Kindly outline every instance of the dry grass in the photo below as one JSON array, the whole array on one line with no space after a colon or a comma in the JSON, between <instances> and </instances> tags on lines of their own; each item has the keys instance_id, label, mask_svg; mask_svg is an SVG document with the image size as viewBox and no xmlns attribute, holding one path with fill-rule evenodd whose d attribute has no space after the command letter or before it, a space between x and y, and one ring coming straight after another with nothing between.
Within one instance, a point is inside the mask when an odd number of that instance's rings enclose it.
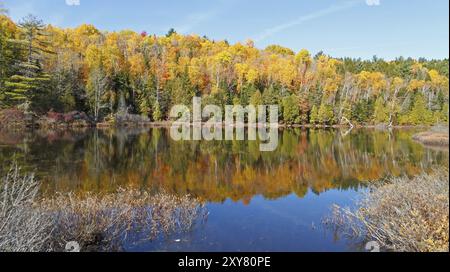
<instances>
[{"instance_id":1,"label":"dry grass","mask_svg":"<svg viewBox=\"0 0 450 272\"><path fill-rule=\"evenodd\" d=\"M361 237L366 241L377 241L383 249L388 251L431 252L449 251L449 192L448 169L445 170L437 170L431 174L423 174L412 179L404 178L393 178L388 182L382 182L373 185L363 194L356 210L335 206L332 218L328 219L326 223L337 227L344 233L354 237Z\"/></svg>"},{"instance_id":2,"label":"dry grass","mask_svg":"<svg viewBox=\"0 0 450 272\"><path fill-rule=\"evenodd\" d=\"M49 200L44 200L41 205L41 209L51 213L57 222L52 235L57 238L54 247L61 250L68 241L76 241L80 243L81 247L90 250L98 251L121 250L121 246L127 239L129 234L139 233L145 235L145 240L152 240L162 234L187 231L192 228L196 221L205 212L202 204L189 196L179 197L162 193L151 195L147 192L143 192L132 189L120 189L116 194L100 195L89 194L82 196L76 196L72 194L63 194Z\"/></svg>"},{"instance_id":3,"label":"dry grass","mask_svg":"<svg viewBox=\"0 0 450 272\"><path fill-rule=\"evenodd\" d=\"M444 133L430 132L422 132L424 133L420 133L413 136L413 139L425 145L436 146L448 146L449 144L449 135Z\"/></svg>"},{"instance_id":4,"label":"dry grass","mask_svg":"<svg viewBox=\"0 0 450 272\"><path fill-rule=\"evenodd\" d=\"M40 184L35 180L33 175L29 175L21 176L18 167L14 166L0 182L0 251L32 252L37 251L43 251L48 249L53 223L52 218L35 207L35 201L36 201Z\"/></svg>"},{"instance_id":5,"label":"dry grass","mask_svg":"<svg viewBox=\"0 0 450 272\"><path fill-rule=\"evenodd\" d=\"M0 202L0 251L21 251L25 252L48 251L64 251L67 242L74 241L79 243L83 251L120 251L122 246L132 234L142 236L147 240L152 240L160 235L187 231L191 229L199 218L205 215L205 207L196 199L188 196L180 197L160 193L152 196L148 192L131 189L120 189L115 193L104 195L87 194L82 196L71 194L59 194L49 199L38 199L39 183L32 175L22 176L18 168L14 167L1 183L2 188Z\"/></svg>"},{"instance_id":6,"label":"dry grass","mask_svg":"<svg viewBox=\"0 0 450 272\"><path fill-rule=\"evenodd\" d=\"M0 110L0 128L12 128L10 129L17 128L25 128L26 126L25 115L23 111L16 109L12 108L14 109L6 109Z\"/></svg>"},{"instance_id":7,"label":"dry grass","mask_svg":"<svg viewBox=\"0 0 450 272\"><path fill-rule=\"evenodd\" d=\"M434 126L430 131L417 134L413 136L413 139L425 145L432 146L448 146L449 144L449 130L448 126Z\"/></svg>"}]
</instances>

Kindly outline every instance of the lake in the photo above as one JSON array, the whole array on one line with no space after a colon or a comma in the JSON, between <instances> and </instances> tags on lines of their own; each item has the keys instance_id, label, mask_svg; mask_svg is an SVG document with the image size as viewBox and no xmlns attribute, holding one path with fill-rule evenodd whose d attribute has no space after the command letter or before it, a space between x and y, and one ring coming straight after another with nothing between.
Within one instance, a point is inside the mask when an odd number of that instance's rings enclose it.
<instances>
[{"instance_id":1,"label":"lake","mask_svg":"<svg viewBox=\"0 0 450 272\"><path fill-rule=\"evenodd\" d=\"M209 214L208 219L196 226L191 232L164 237L152 242L125 244L124 249L128 251L351 251L362 250L359 246L323 227L321 222L330 212L331 205L351 206L367 182L400 175L412 176L449 163L449 153L443 150L428 149L410 139L417 130L412 129L406 130L380 131L372 129L355 129L349 133L339 130L289 129L280 130L278 148L272 152L261 152L257 141L175 141L170 138L168 129L161 128L131 129L70 131L0 132L0 151L1 173L5 172L15 159L24 170L34 172L43 183L44 195L60 191L108 193L122 187L130 186L182 195L189 194L199 198L206 203Z\"/></svg>"}]
</instances>

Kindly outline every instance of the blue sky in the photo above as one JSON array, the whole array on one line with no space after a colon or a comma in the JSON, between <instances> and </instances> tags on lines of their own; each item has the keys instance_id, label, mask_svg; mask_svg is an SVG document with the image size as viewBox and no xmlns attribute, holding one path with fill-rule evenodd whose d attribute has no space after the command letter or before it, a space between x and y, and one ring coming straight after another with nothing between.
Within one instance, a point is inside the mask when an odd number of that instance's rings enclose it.
<instances>
[{"instance_id":1,"label":"blue sky","mask_svg":"<svg viewBox=\"0 0 450 272\"><path fill-rule=\"evenodd\" d=\"M168 0L164 1L144 0L3 0L13 20L17 20L31 12L46 22L62 27L74 27L83 23L91 23L100 29L109 31L131 29L140 32L144 30L152 34L164 34L172 27L181 33L194 33L207 36L213 39L226 39L232 43L253 38L257 47L262 48L271 44L278 44L291 48L296 51L305 48L314 53L322 50L327 54L337 57L343 56L369 58L375 55L389 60L398 56L436 58L449 58L449 0L277 0ZM67 2L77 2L81 5L68 5Z\"/></svg>"}]
</instances>

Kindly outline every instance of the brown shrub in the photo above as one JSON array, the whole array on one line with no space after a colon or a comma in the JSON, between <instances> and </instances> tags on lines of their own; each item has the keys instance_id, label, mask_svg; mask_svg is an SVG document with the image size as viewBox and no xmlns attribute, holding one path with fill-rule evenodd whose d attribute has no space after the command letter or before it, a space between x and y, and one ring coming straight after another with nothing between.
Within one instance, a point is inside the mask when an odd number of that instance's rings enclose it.
<instances>
[{"instance_id":1,"label":"brown shrub","mask_svg":"<svg viewBox=\"0 0 450 272\"><path fill-rule=\"evenodd\" d=\"M434 146L448 146L449 144L449 134L444 132L440 132L430 131L429 132L425 132L417 134L413 136L413 139L425 145Z\"/></svg>"},{"instance_id":2,"label":"brown shrub","mask_svg":"<svg viewBox=\"0 0 450 272\"><path fill-rule=\"evenodd\" d=\"M363 194L356 210L334 206L332 217L327 219L326 223L337 227L341 232L354 237L361 237L366 241L377 241L384 250L393 251L428 252L433 251L449 251L449 180L448 169L444 170L437 170L431 174L424 174L410 179L405 177L399 178L393 178L386 182L382 182L371 185Z\"/></svg>"},{"instance_id":3,"label":"brown shrub","mask_svg":"<svg viewBox=\"0 0 450 272\"><path fill-rule=\"evenodd\" d=\"M38 125L42 128L51 128L55 129L63 127L72 127L76 128L91 127L94 125L93 124L89 117L83 112L74 111L67 113L58 113L51 110L45 115L41 117L38 121Z\"/></svg>"},{"instance_id":4,"label":"brown shrub","mask_svg":"<svg viewBox=\"0 0 450 272\"><path fill-rule=\"evenodd\" d=\"M14 166L0 182L0 252L10 251L23 252L45 251L50 250L49 243L52 232L53 224L52 218L47 214L40 211L35 206L40 183L35 180L33 175L26 175L22 176L18 167Z\"/></svg>"},{"instance_id":5,"label":"brown shrub","mask_svg":"<svg viewBox=\"0 0 450 272\"><path fill-rule=\"evenodd\" d=\"M0 127L7 128L22 128L26 127L25 115L23 111L13 108L9 109L0 110Z\"/></svg>"},{"instance_id":6,"label":"brown shrub","mask_svg":"<svg viewBox=\"0 0 450 272\"><path fill-rule=\"evenodd\" d=\"M40 183L31 175L21 175L18 167L14 166L0 184L0 251L20 251L24 252L47 251L63 251L67 243L74 241L78 243L83 251L100 251L121 250L121 246L131 234L145 235L147 240L152 240L160 235L186 231L190 230L201 216L205 216L205 208L197 199L186 196L181 197L160 193L152 195L145 191L140 191L132 189L121 189L114 193L103 195L87 194L79 196L71 193L61 194L45 199L39 199L38 194Z\"/></svg>"},{"instance_id":7,"label":"brown shrub","mask_svg":"<svg viewBox=\"0 0 450 272\"><path fill-rule=\"evenodd\" d=\"M205 212L202 204L189 196L179 197L162 193L151 195L147 192L143 192L132 189L119 189L116 193L104 195L89 194L82 196L78 196L71 194L60 194L54 198L43 201L40 207L45 213L50 212L57 223L53 231L53 247L57 249L63 249L66 243L70 241L77 241L81 247L87 250L101 251L106 250L120 250L123 243L130 234L139 233L145 235L144 240L153 240L161 234L169 234L175 232L189 231L194 225L197 218Z\"/></svg>"}]
</instances>

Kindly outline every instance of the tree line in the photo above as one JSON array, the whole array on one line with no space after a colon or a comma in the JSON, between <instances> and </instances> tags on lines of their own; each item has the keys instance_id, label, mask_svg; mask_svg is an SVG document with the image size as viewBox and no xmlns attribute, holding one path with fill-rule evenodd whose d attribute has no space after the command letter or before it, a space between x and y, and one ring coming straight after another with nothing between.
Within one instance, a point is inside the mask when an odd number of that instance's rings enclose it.
<instances>
[{"instance_id":1,"label":"tree line","mask_svg":"<svg viewBox=\"0 0 450 272\"><path fill-rule=\"evenodd\" d=\"M448 123L449 82L448 77L448 59L434 60L403 58L388 61L375 57L371 60L347 58L333 58L321 52L313 56L305 48L298 53L276 44L260 50L250 40L244 43L229 44L226 40L216 41L195 35L181 35L172 29L164 37L126 30L118 32L100 31L92 25L85 24L75 28L64 29L45 24L31 14L16 23L9 18L4 9L0 13L0 108L17 107L26 103L37 113L45 113L50 110L62 112L85 111L97 122L122 110L147 117L154 121L167 120L170 109L173 105L180 104L190 105L193 96L201 96L204 104L227 105L280 105L280 119L287 124L315 124L332 125L347 122L354 124L375 124L410 125Z\"/></svg>"}]
</instances>

